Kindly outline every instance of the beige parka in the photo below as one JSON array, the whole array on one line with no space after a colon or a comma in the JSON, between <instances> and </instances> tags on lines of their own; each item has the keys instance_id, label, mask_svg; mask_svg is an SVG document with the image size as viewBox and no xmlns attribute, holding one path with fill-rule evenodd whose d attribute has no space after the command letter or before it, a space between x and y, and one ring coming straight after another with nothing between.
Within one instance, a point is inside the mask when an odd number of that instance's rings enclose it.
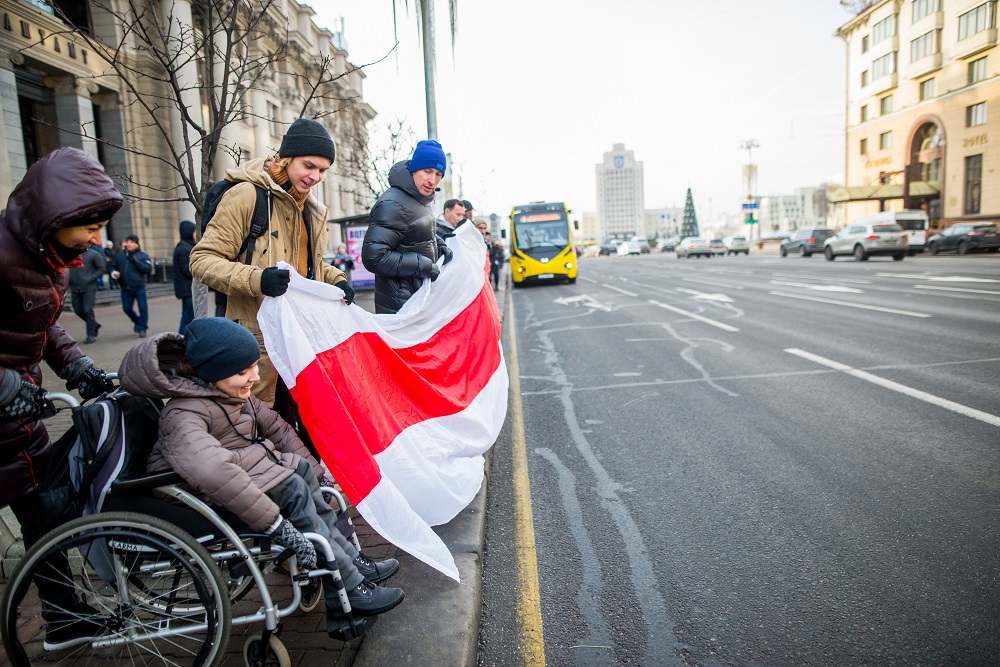
<instances>
[{"instance_id":1,"label":"beige parka","mask_svg":"<svg viewBox=\"0 0 1000 667\"><path fill-rule=\"evenodd\" d=\"M300 213L292 197L265 172L271 158L259 158L234 169L227 170L225 179L239 183L226 192L203 236L190 252L190 269L194 278L207 286L228 296L226 317L244 326L254 334L263 349L259 367L261 379L254 387L254 394L269 406L273 406L277 377L276 372L267 355L256 314L264 297L261 291L261 276L265 268L274 267L279 260L296 266L298 261L299 236L303 227ZM313 263L316 280L330 284L346 280L344 272L322 262L329 239L329 231L326 221L327 210L311 193L306 202L310 210ZM271 189L273 208L267 232L256 240L251 264L245 264L239 251L249 233L256 196L255 185Z\"/></svg>"}]
</instances>

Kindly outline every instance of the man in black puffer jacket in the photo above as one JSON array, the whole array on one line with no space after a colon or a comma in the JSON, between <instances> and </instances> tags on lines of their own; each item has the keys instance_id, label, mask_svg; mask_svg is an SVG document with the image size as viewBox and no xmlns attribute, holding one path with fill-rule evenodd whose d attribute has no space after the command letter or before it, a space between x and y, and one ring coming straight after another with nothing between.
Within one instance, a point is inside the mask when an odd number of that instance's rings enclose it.
<instances>
[{"instance_id":1,"label":"man in black puffer jacket","mask_svg":"<svg viewBox=\"0 0 1000 667\"><path fill-rule=\"evenodd\" d=\"M436 280L440 270L435 261L443 254L446 264L451 258L451 251L436 233L435 222L430 206L437 188L446 170L446 157L438 141L420 141L410 160L397 163L389 170L390 188L380 196L371 210L369 227L366 233L362 250L362 264L375 275L375 308L377 314L396 313L419 288L424 279Z\"/></svg>"}]
</instances>

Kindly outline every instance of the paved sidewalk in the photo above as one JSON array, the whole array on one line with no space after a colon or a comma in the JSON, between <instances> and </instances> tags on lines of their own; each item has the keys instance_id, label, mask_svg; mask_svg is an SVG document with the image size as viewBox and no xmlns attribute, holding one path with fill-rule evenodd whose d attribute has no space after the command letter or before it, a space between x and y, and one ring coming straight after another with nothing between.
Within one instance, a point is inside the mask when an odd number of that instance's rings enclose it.
<instances>
[{"instance_id":1,"label":"paved sidewalk","mask_svg":"<svg viewBox=\"0 0 1000 667\"><path fill-rule=\"evenodd\" d=\"M453 522L436 529L454 554L463 582L458 584L402 552L379 536L352 509L353 519L365 553L378 560L394 556L401 561L400 571L389 584L403 588L407 597L399 607L381 616L365 638L348 643L332 640L326 635L323 605L310 613L296 612L282 620L281 640L291 655L293 667L383 666L400 664L471 667L476 663L482 595L482 557L484 539L486 483L476 498ZM102 327L96 343L81 346L100 368L116 372L124 353L140 341L132 330L132 325L117 304L100 306L94 311ZM0 563L2 567L1 590L8 572L23 552L19 532L9 508L4 508L0 517ZM180 318L180 302L170 294L149 299L149 334L177 330ZM224 665L241 665L244 642L262 630L260 625L233 627ZM85 324L69 310L63 312L59 322L78 342L86 339ZM70 425L68 414L64 413L46 422L55 440ZM374 313L373 291L358 291L356 304ZM508 284L506 268L500 290L496 292L502 319ZM51 369L43 368L47 386L55 391L63 389ZM290 588L285 585L270 590L278 602L290 599ZM42 627L38 609L21 609L22 617ZM0 646L0 664L7 664L5 651ZM253 604L250 595L243 604Z\"/></svg>"}]
</instances>

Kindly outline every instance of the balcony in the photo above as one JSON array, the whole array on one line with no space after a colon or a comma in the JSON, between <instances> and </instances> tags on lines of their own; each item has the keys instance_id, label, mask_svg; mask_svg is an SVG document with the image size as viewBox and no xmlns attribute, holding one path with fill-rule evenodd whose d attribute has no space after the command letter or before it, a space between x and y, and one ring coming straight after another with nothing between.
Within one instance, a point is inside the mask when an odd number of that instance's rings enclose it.
<instances>
[{"instance_id":1,"label":"balcony","mask_svg":"<svg viewBox=\"0 0 1000 667\"><path fill-rule=\"evenodd\" d=\"M998 32L996 28L983 30L957 43L955 57L958 59L967 59L979 53L996 45Z\"/></svg>"},{"instance_id":2,"label":"balcony","mask_svg":"<svg viewBox=\"0 0 1000 667\"><path fill-rule=\"evenodd\" d=\"M864 89L864 93L870 95L877 95L887 90L894 88L898 85L898 74L894 71L892 74L880 77L880 78L870 82L868 86Z\"/></svg>"},{"instance_id":3,"label":"balcony","mask_svg":"<svg viewBox=\"0 0 1000 667\"><path fill-rule=\"evenodd\" d=\"M906 76L910 79L916 79L937 70L941 68L942 62L942 56L940 52L924 57L916 61L909 64L906 69Z\"/></svg>"},{"instance_id":4,"label":"balcony","mask_svg":"<svg viewBox=\"0 0 1000 667\"><path fill-rule=\"evenodd\" d=\"M915 23L911 24L910 30L910 34L917 35L924 33L932 29L943 29L944 23L944 15L942 11L938 11L927 15Z\"/></svg>"}]
</instances>

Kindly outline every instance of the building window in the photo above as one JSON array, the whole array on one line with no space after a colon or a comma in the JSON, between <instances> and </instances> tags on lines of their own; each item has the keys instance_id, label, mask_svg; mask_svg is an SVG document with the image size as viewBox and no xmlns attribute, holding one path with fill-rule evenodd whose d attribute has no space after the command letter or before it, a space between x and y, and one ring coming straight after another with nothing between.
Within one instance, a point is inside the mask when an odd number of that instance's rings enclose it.
<instances>
[{"instance_id":1,"label":"building window","mask_svg":"<svg viewBox=\"0 0 1000 667\"><path fill-rule=\"evenodd\" d=\"M914 0L912 8L912 17L911 22L914 23L927 16L940 10L940 0Z\"/></svg>"},{"instance_id":2,"label":"building window","mask_svg":"<svg viewBox=\"0 0 1000 667\"><path fill-rule=\"evenodd\" d=\"M868 144L867 138L860 139L859 148L859 153L862 155L868 155L868 148L867 144Z\"/></svg>"},{"instance_id":3,"label":"building window","mask_svg":"<svg viewBox=\"0 0 1000 667\"><path fill-rule=\"evenodd\" d=\"M987 57L983 57L969 63L968 68L968 83L973 84L986 78Z\"/></svg>"},{"instance_id":4,"label":"building window","mask_svg":"<svg viewBox=\"0 0 1000 667\"><path fill-rule=\"evenodd\" d=\"M881 134L879 140L881 150L887 150L892 148L892 131L888 131Z\"/></svg>"},{"instance_id":5,"label":"building window","mask_svg":"<svg viewBox=\"0 0 1000 667\"><path fill-rule=\"evenodd\" d=\"M870 79L870 75L868 70L861 71L861 88L868 86Z\"/></svg>"},{"instance_id":6,"label":"building window","mask_svg":"<svg viewBox=\"0 0 1000 667\"><path fill-rule=\"evenodd\" d=\"M923 101L934 97L934 79L932 78L920 82L919 87L919 97L921 101Z\"/></svg>"},{"instance_id":7,"label":"building window","mask_svg":"<svg viewBox=\"0 0 1000 667\"><path fill-rule=\"evenodd\" d=\"M940 49L939 44L939 30L932 30L922 35L911 41L911 62L915 62L925 57L938 53Z\"/></svg>"},{"instance_id":8,"label":"building window","mask_svg":"<svg viewBox=\"0 0 1000 667\"><path fill-rule=\"evenodd\" d=\"M885 115L892 112L893 108L893 95L888 95L880 99L880 115Z\"/></svg>"},{"instance_id":9,"label":"building window","mask_svg":"<svg viewBox=\"0 0 1000 667\"><path fill-rule=\"evenodd\" d=\"M966 108L966 119L967 127L973 127L983 125L986 123L986 102L982 102Z\"/></svg>"},{"instance_id":10,"label":"building window","mask_svg":"<svg viewBox=\"0 0 1000 667\"><path fill-rule=\"evenodd\" d=\"M268 115L269 131L272 137L278 137L282 135L282 133L278 125L279 110L277 105L269 102L267 105Z\"/></svg>"},{"instance_id":11,"label":"building window","mask_svg":"<svg viewBox=\"0 0 1000 667\"><path fill-rule=\"evenodd\" d=\"M860 111L860 122L866 122L869 118L869 110L868 105L862 105Z\"/></svg>"},{"instance_id":12,"label":"building window","mask_svg":"<svg viewBox=\"0 0 1000 667\"><path fill-rule=\"evenodd\" d=\"M892 14L884 19L873 25L872 34L872 45L877 44L896 35L896 14Z\"/></svg>"},{"instance_id":13,"label":"building window","mask_svg":"<svg viewBox=\"0 0 1000 667\"><path fill-rule=\"evenodd\" d=\"M982 162L982 154L971 156L965 157L965 214L980 214L981 188Z\"/></svg>"},{"instance_id":14,"label":"building window","mask_svg":"<svg viewBox=\"0 0 1000 667\"><path fill-rule=\"evenodd\" d=\"M867 53L870 47L870 36L866 35L862 37L861 46L861 50L862 54Z\"/></svg>"},{"instance_id":15,"label":"building window","mask_svg":"<svg viewBox=\"0 0 1000 667\"><path fill-rule=\"evenodd\" d=\"M896 52L891 52L873 61L872 67L872 80L877 80L883 77L895 73L896 69Z\"/></svg>"},{"instance_id":16,"label":"building window","mask_svg":"<svg viewBox=\"0 0 1000 667\"><path fill-rule=\"evenodd\" d=\"M994 27L995 23L995 8L996 4L995 0L990 0L959 16L958 40L963 40L971 36L980 32Z\"/></svg>"}]
</instances>

